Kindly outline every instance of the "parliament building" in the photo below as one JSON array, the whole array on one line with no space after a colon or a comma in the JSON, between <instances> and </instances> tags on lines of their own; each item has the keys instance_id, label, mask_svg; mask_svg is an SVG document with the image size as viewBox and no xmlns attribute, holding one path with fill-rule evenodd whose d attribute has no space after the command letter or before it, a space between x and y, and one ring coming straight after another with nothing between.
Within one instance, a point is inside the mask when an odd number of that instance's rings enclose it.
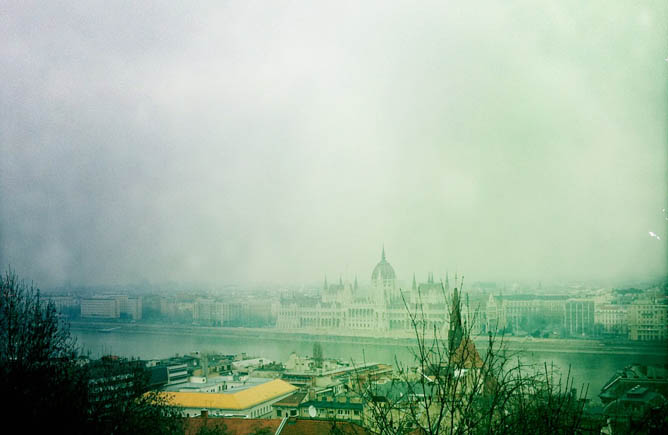
<instances>
[{"instance_id":1,"label":"parliament building","mask_svg":"<svg viewBox=\"0 0 668 435\"><path fill-rule=\"evenodd\" d=\"M447 274L444 282L435 282L433 274L429 274L427 281L418 285L414 274L411 289L399 289L394 269L387 260L383 246L381 258L372 271L370 285L365 288L359 286L356 277L353 283L345 282L340 278L337 284L328 284L326 277L319 296L308 298L285 297L281 299L277 322L277 328L285 330L316 332L321 329L323 333L332 332L365 335L410 336L414 334L414 324L410 317L414 315L421 329L423 321L426 332L438 331L439 335L446 337L449 326L449 308L450 289ZM471 320L464 312L465 320Z\"/></svg>"}]
</instances>

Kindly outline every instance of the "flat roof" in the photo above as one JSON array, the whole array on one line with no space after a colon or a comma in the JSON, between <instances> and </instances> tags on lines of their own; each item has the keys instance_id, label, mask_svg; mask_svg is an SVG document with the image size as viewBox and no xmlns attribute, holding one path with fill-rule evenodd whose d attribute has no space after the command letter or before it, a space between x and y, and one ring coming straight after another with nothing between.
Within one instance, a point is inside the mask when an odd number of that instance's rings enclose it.
<instances>
[{"instance_id":1,"label":"flat roof","mask_svg":"<svg viewBox=\"0 0 668 435\"><path fill-rule=\"evenodd\" d=\"M160 392L159 395L167 400L171 405L184 408L218 409L233 410L244 410L259 404L282 396L289 393L296 391L296 387L284 381L277 379L239 391L220 393L192 392Z\"/></svg>"}]
</instances>

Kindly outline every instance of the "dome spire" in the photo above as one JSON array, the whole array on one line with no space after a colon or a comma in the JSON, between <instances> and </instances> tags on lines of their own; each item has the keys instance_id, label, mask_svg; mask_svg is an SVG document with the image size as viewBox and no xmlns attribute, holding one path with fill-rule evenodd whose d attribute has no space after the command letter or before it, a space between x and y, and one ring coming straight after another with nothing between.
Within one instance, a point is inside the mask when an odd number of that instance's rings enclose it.
<instances>
[{"instance_id":1,"label":"dome spire","mask_svg":"<svg viewBox=\"0 0 668 435\"><path fill-rule=\"evenodd\" d=\"M381 261L386 261L385 249L384 248L384 244L383 242L382 248Z\"/></svg>"}]
</instances>

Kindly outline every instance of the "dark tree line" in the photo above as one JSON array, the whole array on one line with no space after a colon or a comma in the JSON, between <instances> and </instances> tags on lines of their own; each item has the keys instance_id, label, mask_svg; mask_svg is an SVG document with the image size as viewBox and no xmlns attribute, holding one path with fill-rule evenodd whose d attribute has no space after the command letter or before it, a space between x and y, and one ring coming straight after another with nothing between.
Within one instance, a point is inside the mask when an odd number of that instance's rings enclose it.
<instances>
[{"instance_id":1,"label":"dark tree line","mask_svg":"<svg viewBox=\"0 0 668 435\"><path fill-rule=\"evenodd\" d=\"M75 341L71 336L67 325L60 320L53 304L42 299L38 289L20 280L14 272L6 272L0 279L0 389L7 400L1 408L7 425L14 419L26 433L41 431L62 431L68 433L140 434L183 433L182 420L177 410L169 406L148 390L148 371L140 364L134 363L131 369L109 362L90 364L81 359Z\"/></svg>"}]
</instances>

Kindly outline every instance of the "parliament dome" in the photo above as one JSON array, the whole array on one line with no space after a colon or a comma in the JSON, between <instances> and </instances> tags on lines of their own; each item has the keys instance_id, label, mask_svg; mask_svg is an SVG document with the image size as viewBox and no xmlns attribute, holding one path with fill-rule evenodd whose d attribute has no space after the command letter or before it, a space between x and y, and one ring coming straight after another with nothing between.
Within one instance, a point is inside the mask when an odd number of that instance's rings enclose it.
<instances>
[{"instance_id":1,"label":"parliament dome","mask_svg":"<svg viewBox=\"0 0 668 435\"><path fill-rule=\"evenodd\" d=\"M394 280L396 277L395 272L393 268L390 263L386 261L384 246L383 248L380 262L376 265L372 273L371 281L384 280Z\"/></svg>"}]
</instances>

